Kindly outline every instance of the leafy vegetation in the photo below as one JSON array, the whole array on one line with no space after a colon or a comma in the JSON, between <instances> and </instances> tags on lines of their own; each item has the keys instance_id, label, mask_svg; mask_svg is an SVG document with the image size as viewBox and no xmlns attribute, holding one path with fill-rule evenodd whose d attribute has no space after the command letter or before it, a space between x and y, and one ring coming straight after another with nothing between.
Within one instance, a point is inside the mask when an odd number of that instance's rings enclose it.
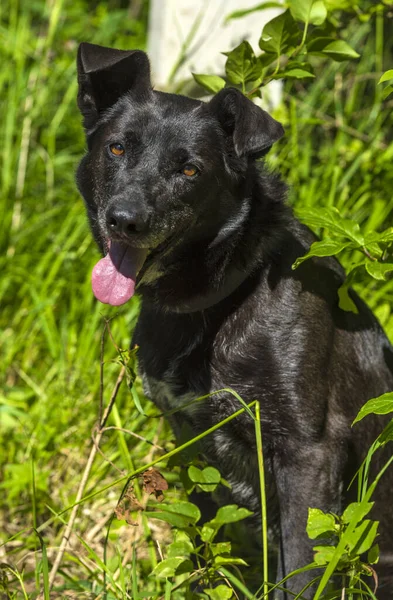
<instances>
[{"instance_id":1,"label":"leafy vegetation","mask_svg":"<svg viewBox=\"0 0 393 600\"><path fill-rule=\"evenodd\" d=\"M194 598L264 597L268 590L267 554L264 558L264 584L255 594L245 586L241 569L247 571L228 542L217 541L219 530L249 515L236 506L222 507L208 523L200 523L198 508L186 498L184 490L202 493L227 484L216 470L197 461L192 442L175 449L166 421L142 395L140 381L135 376L136 352L126 350L139 308L136 300L120 310L96 304L90 289L90 273L97 256L74 180L75 167L84 149L83 133L76 107L75 58L77 43L82 40L124 48L145 47L147 2L136 3L138 14L131 15L124 3L53 0L15 3L9 0L2 12L0 45L3 59L0 74L2 121L0 131L2 152L0 321L2 358L0 405L1 502L0 507L2 537L0 591L7 598L166 598L191 598L190 583L199 581ZM321 235L307 256L338 255L350 276L339 298L344 308L353 309L347 290L349 283L366 299L393 340L392 228L393 188L392 93L393 89L391 8L390 3L347 0L299 0L287 3L286 10L263 28L258 55L246 41L228 53L225 74L194 75L195 81L213 93L230 83L251 97L268 95L268 82L283 79L283 103L275 109L275 116L285 124L288 134L272 152L268 161L291 185L290 200L300 218ZM308 533L316 541L315 563L321 568L317 598L327 593L331 573L339 571L350 594L361 588L365 597L373 598L372 567L378 557L377 524L367 518L377 480L369 483L369 469L373 454L392 439L392 421L371 447L358 476L358 500L341 515L325 515L311 506ZM391 393L366 403L357 419L393 412ZM240 411L249 410L256 424L257 443L261 449L258 404L250 408L240 401ZM266 1L248 9L258 18L261 10L278 3ZM260 462L262 505L263 501L263 466ZM243 18L243 11L222 18Z\"/></svg>"}]
</instances>

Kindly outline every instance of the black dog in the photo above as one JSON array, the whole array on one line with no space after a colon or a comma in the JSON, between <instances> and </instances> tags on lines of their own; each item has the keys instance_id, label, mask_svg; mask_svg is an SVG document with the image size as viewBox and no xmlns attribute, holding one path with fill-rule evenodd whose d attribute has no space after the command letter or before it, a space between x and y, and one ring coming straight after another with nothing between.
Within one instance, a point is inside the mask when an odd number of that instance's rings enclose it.
<instances>
[{"instance_id":1,"label":"black dog","mask_svg":"<svg viewBox=\"0 0 393 600\"><path fill-rule=\"evenodd\" d=\"M118 305L132 297L136 284L143 303L134 339L139 346L139 363L147 394L164 410L225 387L233 387L247 403L258 398L261 404L264 451L270 491L268 517L280 540L279 578L313 560L312 545L305 532L308 506L339 512L347 501L346 488L365 452L384 424L371 416L351 430L351 423L364 401L393 389L393 351L371 312L354 294L358 315L339 310L337 292L345 274L334 259L311 259L294 272L291 267L297 257L305 253L314 239L310 231L295 220L285 203L286 186L257 162L283 134L282 126L235 89L225 89L207 103L151 89L148 58L142 51L119 51L82 43L78 56L79 90L78 103L84 119L89 150L78 168L77 181L86 203L93 234L105 256L93 270L93 290L100 301ZM245 413L204 440L201 451L231 484L232 501L260 513L257 458L253 420ZM380 522L379 599L393 599L393 470L384 475L376 496L375 516ZM231 394L221 393L176 414L171 421L178 438L186 427L198 434L237 410L240 405ZM288 581L288 588L298 592L312 578L308 573ZM310 588L303 596L313 597Z\"/></svg>"}]
</instances>

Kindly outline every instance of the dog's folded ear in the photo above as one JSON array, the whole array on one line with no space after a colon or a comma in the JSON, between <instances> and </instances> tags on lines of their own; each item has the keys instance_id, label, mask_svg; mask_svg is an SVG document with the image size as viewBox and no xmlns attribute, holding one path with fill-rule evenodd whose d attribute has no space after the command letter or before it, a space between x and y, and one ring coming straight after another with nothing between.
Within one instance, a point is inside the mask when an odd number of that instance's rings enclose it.
<instances>
[{"instance_id":1,"label":"dog's folded ear","mask_svg":"<svg viewBox=\"0 0 393 600\"><path fill-rule=\"evenodd\" d=\"M88 130L94 126L101 112L114 105L119 98L127 92L134 91L140 96L151 91L150 74L150 68L147 56L144 52L137 50L126 51L108 48L88 43L81 43L79 47L77 62L79 90L78 95L78 106L84 118L84 126Z\"/></svg>"},{"instance_id":2,"label":"dog's folded ear","mask_svg":"<svg viewBox=\"0 0 393 600\"><path fill-rule=\"evenodd\" d=\"M274 119L265 111L256 105L235 88L226 88L218 93L210 102L210 107L219 121L225 132L233 137L234 148L238 157L260 158L266 154L274 143L284 135L284 129L281 124Z\"/></svg>"}]
</instances>

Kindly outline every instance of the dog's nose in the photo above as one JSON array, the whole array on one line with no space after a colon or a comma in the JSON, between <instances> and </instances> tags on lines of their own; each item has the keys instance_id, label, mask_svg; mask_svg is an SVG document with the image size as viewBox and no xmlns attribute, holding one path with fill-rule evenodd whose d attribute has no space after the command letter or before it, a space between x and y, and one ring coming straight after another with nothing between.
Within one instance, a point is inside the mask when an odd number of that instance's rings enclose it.
<instances>
[{"instance_id":1,"label":"dog's nose","mask_svg":"<svg viewBox=\"0 0 393 600\"><path fill-rule=\"evenodd\" d=\"M106 220L109 231L116 233L120 233L128 236L137 233L143 232L147 227L147 217L137 212L120 207L114 207L107 212Z\"/></svg>"}]
</instances>

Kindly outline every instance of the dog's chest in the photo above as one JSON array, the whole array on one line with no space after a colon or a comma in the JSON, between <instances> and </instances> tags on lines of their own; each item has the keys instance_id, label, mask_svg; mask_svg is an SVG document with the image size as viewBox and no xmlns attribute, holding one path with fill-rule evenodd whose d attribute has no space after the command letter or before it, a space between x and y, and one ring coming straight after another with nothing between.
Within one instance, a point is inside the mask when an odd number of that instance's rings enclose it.
<instances>
[{"instance_id":1,"label":"dog's chest","mask_svg":"<svg viewBox=\"0 0 393 600\"><path fill-rule=\"evenodd\" d=\"M181 410L191 414L193 406L195 406L195 393L191 391L184 391L181 393L176 391L179 387L173 374L169 372L166 378L159 380L154 377L143 373L142 378L145 395L149 398L164 412L171 411L175 409L181 409Z\"/></svg>"}]
</instances>

